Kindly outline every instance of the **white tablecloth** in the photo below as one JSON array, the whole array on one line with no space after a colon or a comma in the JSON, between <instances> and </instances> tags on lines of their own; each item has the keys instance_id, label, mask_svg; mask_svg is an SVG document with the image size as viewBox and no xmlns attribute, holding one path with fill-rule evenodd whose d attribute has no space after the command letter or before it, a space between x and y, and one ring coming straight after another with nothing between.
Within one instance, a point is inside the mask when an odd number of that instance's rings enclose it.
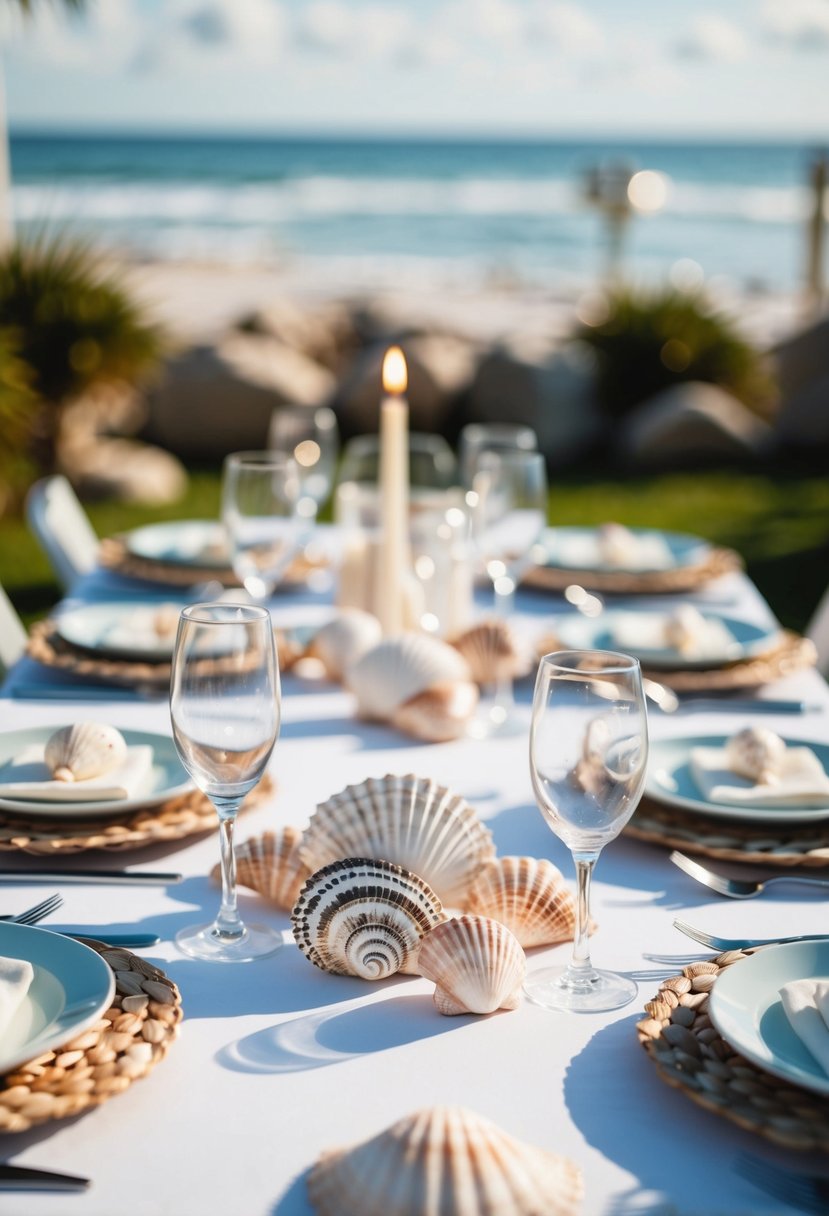
<instances>
[{"instance_id":1,"label":"white tablecloth","mask_svg":"<svg viewBox=\"0 0 829 1216\"><path fill-rule=\"evenodd\" d=\"M0 1201L3 1211L111 1216L116 1212L178 1216L297 1216L310 1212L303 1177L322 1149L367 1138L406 1114L437 1103L462 1103L520 1138L570 1156L585 1172L585 1213L759 1213L785 1210L734 1173L733 1161L744 1149L805 1163L702 1109L663 1083L637 1041L635 1025L659 978L642 978L636 1003L608 1015L557 1015L524 1002L517 1011L480 1018L444 1018L433 1009L430 982L405 977L375 985L321 973L293 945L288 918L243 892L242 914L283 930L287 945L271 959L232 967L183 959L170 939L180 927L213 917L219 893L206 877L218 855L216 837L120 855L86 855L82 863L181 870L186 880L167 889L52 884L67 900L60 920L158 931L164 942L146 953L181 986L185 1015L180 1038L154 1072L95 1112L1 1140L4 1158L90 1176L94 1184L84 1196L16 1194ZM420 745L392 731L354 721L349 695L330 685L303 683L289 676L284 681L283 727L270 768L279 790L267 805L240 818L239 839L281 824L304 826L318 801L367 776L411 772L436 778L468 798L491 827L499 853L548 856L572 879L571 857L543 822L530 790L526 737ZM594 962L636 974L653 969L642 952L688 952L692 945L671 926L676 914L723 935L770 935L827 929L827 901L789 889L746 903L712 896L673 867L662 849L623 838L606 848L593 887ZM44 702L0 697L2 729L92 717L124 727L170 730L164 701ZM763 716L761 722L782 733L825 742L829 736L829 691L817 673L806 672L773 685L763 695L804 697L822 708L801 718ZM769 610L746 578L729 575L696 600L762 623ZM726 711L651 717L652 737L735 730L744 722ZM51 887L2 885L2 912L14 913L43 896ZM557 598L533 595L519 605L533 627L562 604ZM91 599L118 592L117 580L98 574L81 589ZM49 675L26 660L12 673L5 690ZM569 946L530 952L529 968L568 958ZM304 614L302 596L277 599L276 619ZM519 689L519 712L529 721L530 685ZM305 596L324 615L326 596Z\"/></svg>"}]
</instances>

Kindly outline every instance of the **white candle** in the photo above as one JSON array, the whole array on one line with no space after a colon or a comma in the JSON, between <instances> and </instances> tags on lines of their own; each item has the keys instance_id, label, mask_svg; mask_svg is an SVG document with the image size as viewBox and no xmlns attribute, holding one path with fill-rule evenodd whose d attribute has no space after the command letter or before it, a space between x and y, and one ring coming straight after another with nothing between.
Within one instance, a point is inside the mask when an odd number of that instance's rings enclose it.
<instances>
[{"instance_id":1,"label":"white candle","mask_svg":"<svg viewBox=\"0 0 829 1216\"><path fill-rule=\"evenodd\" d=\"M383 384L385 395L381 403L379 488L380 492L380 545L375 596L376 612L386 637L404 630L405 581L408 574L408 508L409 486L408 463L408 404L404 395L407 385L407 369L402 351L396 346L387 351L383 366Z\"/></svg>"}]
</instances>

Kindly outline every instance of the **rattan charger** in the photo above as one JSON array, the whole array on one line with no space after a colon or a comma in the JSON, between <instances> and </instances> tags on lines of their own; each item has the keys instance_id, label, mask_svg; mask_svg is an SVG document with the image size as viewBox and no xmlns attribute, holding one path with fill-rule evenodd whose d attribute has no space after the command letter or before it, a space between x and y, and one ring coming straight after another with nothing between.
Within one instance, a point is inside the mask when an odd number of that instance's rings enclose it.
<instances>
[{"instance_id":1,"label":"rattan charger","mask_svg":"<svg viewBox=\"0 0 829 1216\"><path fill-rule=\"evenodd\" d=\"M177 587L187 587L216 582L225 587L239 587L239 577L228 567L206 565L202 566L150 559L139 556L130 552L127 541L123 536L114 536L101 540L98 556L101 565L124 577ZM293 558L281 581L285 583L303 582L314 571L327 568L327 560L322 557L317 558L303 552Z\"/></svg>"},{"instance_id":2,"label":"rattan charger","mask_svg":"<svg viewBox=\"0 0 829 1216\"><path fill-rule=\"evenodd\" d=\"M665 570L638 572L623 570L584 570L542 565L532 566L523 576L522 585L543 590L562 592L569 586L578 585L590 590L604 593L637 594L682 593L698 589L710 581L743 568L742 559L734 550L719 547L708 550L704 558L695 564Z\"/></svg>"}]
</instances>

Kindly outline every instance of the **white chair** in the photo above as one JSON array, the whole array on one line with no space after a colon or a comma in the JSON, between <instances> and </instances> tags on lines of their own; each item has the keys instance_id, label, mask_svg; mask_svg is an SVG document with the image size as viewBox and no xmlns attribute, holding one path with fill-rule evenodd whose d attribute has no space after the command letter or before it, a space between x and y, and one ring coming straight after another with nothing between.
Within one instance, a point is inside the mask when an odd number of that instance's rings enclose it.
<instances>
[{"instance_id":1,"label":"white chair","mask_svg":"<svg viewBox=\"0 0 829 1216\"><path fill-rule=\"evenodd\" d=\"M829 679L829 589L828 587L816 608L806 628L806 635L814 644L818 653L817 667L821 674Z\"/></svg>"},{"instance_id":2,"label":"white chair","mask_svg":"<svg viewBox=\"0 0 829 1216\"><path fill-rule=\"evenodd\" d=\"M26 631L18 615L2 587L0 585L0 675L4 675L7 670L20 658L24 651L27 638Z\"/></svg>"},{"instance_id":3,"label":"white chair","mask_svg":"<svg viewBox=\"0 0 829 1216\"><path fill-rule=\"evenodd\" d=\"M26 514L29 525L47 556L55 574L64 589L69 589L81 575L91 571L96 564L99 542L94 530L69 481L63 475L55 475L36 482L29 492L26 502Z\"/></svg>"}]
</instances>

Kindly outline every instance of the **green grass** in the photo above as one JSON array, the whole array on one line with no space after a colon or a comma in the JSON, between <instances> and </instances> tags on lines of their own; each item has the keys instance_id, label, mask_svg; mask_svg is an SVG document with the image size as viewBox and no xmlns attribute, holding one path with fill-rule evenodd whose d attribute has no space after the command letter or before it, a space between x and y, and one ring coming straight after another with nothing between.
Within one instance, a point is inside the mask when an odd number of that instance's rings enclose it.
<instances>
[{"instance_id":1,"label":"green grass","mask_svg":"<svg viewBox=\"0 0 829 1216\"><path fill-rule=\"evenodd\" d=\"M647 526L690 532L737 550L745 559L747 570L784 625L802 631L829 580L829 480L824 476L771 475L721 471L659 474L620 480L600 473L595 480L586 474L552 477L549 517L552 524L597 524L612 520L631 526ZM0 582L27 623L47 613L60 595L46 561L21 520L0 520ZM159 519L217 517L219 506L219 473L201 470L191 475L187 496L169 508L151 508L112 503L88 504L88 512L98 534L103 536Z\"/></svg>"}]
</instances>

